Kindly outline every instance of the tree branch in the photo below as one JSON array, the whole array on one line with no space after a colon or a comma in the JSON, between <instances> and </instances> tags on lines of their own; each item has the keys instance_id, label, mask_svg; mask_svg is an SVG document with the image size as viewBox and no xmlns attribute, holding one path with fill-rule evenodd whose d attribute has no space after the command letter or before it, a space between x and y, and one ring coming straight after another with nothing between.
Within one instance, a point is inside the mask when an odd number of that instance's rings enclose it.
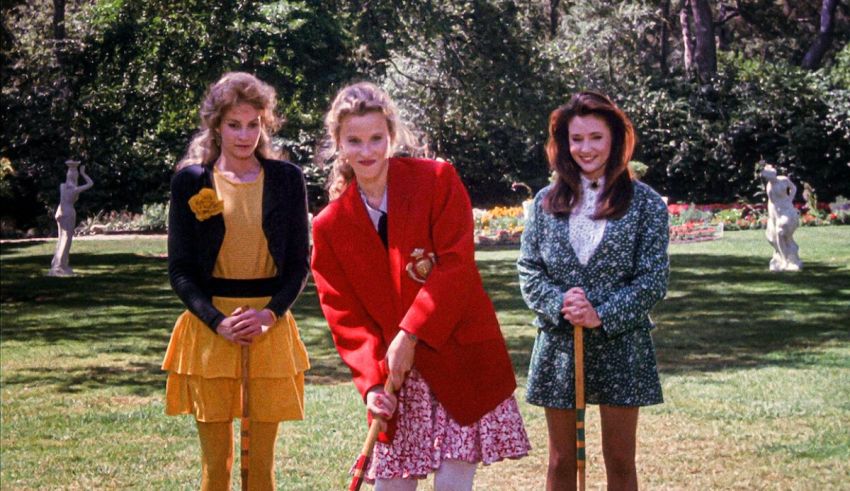
<instances>
[{"instance_id":1,"label":"tree branch","mask_svg":"<svg viewBox=\"0 0 850 491\"><path fill-rule=\"evenodd\" d=\"M377 60L376 63L381 63L390 65L395 71L404 78L418 85L437 91L441 91L446 90L446 88L438 85L434 85L430 83L420 80L414 77L403 72L393 60L389 59L385 59L381 60Z\"/></svg>"},{"instance_id":2,"label":"tree branch","mask_svg":"<svg viewBox=\"0 0 850 491\"><path fill-rule=\"evenodd\" d=\"M732 8L731 10L727 11L726 15L714 22L715 27L719 27L723 25L727 22L734 18L741 17L741 15L737 8Z\"/></svg>"},{"instance_id":3,"label":"tree branch","mask_svg":"<svg viewBox=\"0 0 850 491\"><path fill-rule=\"evenodd\" d=\"M831 45L834 26L834 21L835 11L839 2L836 0L823 0L820 16L820 21L819 32L817 36L802 60L801 67L810 70L815 70L820 66L823 57Z\"/></svg>"}]
</instances>

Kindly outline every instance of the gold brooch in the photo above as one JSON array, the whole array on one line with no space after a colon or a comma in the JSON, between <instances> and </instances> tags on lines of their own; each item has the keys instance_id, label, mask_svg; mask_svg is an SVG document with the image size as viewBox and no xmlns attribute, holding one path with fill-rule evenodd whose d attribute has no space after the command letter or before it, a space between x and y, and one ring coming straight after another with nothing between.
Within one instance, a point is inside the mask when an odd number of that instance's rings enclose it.
<instances>
[{"instance_id":1,"label":"gold brooch","mask_svg":"<svg viewBox=\"0 0 850 491\"><path fill-rule=\"evenodd\" d=\"M436 263L436 255L433 253L429 253L425 254L425 250L421 248L415 248L411 254L413 260L406 265L406 270L411 279L424 284L430 274L433 267Z\"/></svg>"}]
</instances>

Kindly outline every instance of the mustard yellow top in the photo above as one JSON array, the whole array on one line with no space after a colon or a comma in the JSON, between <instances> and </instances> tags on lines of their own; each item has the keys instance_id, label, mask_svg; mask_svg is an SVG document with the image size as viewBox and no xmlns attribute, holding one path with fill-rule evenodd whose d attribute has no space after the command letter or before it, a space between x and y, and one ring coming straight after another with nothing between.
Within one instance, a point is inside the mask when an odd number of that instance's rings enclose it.
<instances>
[{"instance_id":1,"label":"mustard yellow top","mask_svg":"<svg viewBox=\"0 0 850 491\"><path fill-rule=\"evenodd\" d=\"M277 273L273 258L268 250L268 244L262 228L262 204L264 173L262 169L254 181L245 183L230 181L215 168L213 175L217 195L224 203L223 217L226 231L213 272L214 277L233 279L250 279L274 277Z\"/></svg>"}]
</instances>

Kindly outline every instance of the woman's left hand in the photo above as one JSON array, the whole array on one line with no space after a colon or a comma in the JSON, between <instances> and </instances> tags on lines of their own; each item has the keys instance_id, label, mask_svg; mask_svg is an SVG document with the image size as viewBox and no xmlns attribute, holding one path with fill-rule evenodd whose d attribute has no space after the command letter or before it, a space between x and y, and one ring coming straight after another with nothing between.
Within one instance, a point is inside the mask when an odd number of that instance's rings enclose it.
<instances>
[{"instance_id":1,"label":"woman's left hand","mask_svg":"<svg viewBox=\"0 0 850 491\"><path fill-rule=\"evenodd\" d=\"M404 331L400 330L389 346L387 353L387 359L389 375L392 379L396 391L398 391L406 377L407 373L411 370L414 361L416 341Z\"/></svg>"},{"instance_id":2,"label":"woman's left hand","mask_svg":"<svg viewBox=\"0 0 850 491\"><path fill-rule=\"evenodd\" d=\"M274 322L274 318L266 308L260 311L249 307L246 310L239 306L231 315L236 317L233 332L234 337L247 340L251 340L263 334L269 330Z\"/></svg>"},{"instance_id":3,"label":"woman's left hand","mask_svg":"<svg viewBox=\"0 0 850 491\"><path fill-rule=\"evenodd\" d=\"M576 287L568 290L564 296L563 305L561 313L565 320L574 325L578 325L587 328L597 328L601 325L601 321L596 311L592 305L587 299L583 289Z\"/></svg>"}]
</instances>

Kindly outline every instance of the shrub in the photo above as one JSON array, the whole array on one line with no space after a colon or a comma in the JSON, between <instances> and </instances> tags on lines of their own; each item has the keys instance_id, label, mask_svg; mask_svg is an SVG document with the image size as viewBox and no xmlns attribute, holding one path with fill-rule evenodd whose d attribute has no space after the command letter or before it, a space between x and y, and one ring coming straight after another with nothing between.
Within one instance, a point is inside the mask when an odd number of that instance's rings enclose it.
<instances>
[{"instance_id":1,"label":"shrub","mask_svg":"<svg viewBox=\"0 0 850 491\"><path fill-rule=\"evenodd\" d=\"M707 211L703 211L699 209L692 203L684 210L679 213L670 215L670 225L674 226L681 225L688 223L697 222L707 223L712 217L712 213Z\"/></svg>"},{"instance_id":2,"label":"shrub","mask_svg":"<svg viewBox=\"0 0 850 491\"><path fill-rule=\"evenodd\" d=\"M159 203L144 205L142 214L135 214L126 210L106 212L102 210L95 214L81 221L75 229L75 234L80 236L110 233L155 232L165 232L167 228L168 210L168 203Z\"/></svg>"},{"instance_id":3,"label":"shrub","mask_svg":"<svg viewBox=\"0 0 850 491\"><path fill-rule=\"evenodd\" d=\"M134 215L130 212L125 210L108 212L101 210L93 216L90 216L80 222L75 229L75 235L81 236L120 232L129 232L133 230Z\"/></svg>"},{"instance_id":4,"label":"shrub","mask_svg":"<svg viewBox=\"0 0 850 491\"><path fill-rule=\"evenodd\" d=\"M148 204L144 205L141 215L135 217L134 222L136 229L140 231L159 232L163 232L167 230L169 203L162 203Z\"/></svg>"}]
</instances>

